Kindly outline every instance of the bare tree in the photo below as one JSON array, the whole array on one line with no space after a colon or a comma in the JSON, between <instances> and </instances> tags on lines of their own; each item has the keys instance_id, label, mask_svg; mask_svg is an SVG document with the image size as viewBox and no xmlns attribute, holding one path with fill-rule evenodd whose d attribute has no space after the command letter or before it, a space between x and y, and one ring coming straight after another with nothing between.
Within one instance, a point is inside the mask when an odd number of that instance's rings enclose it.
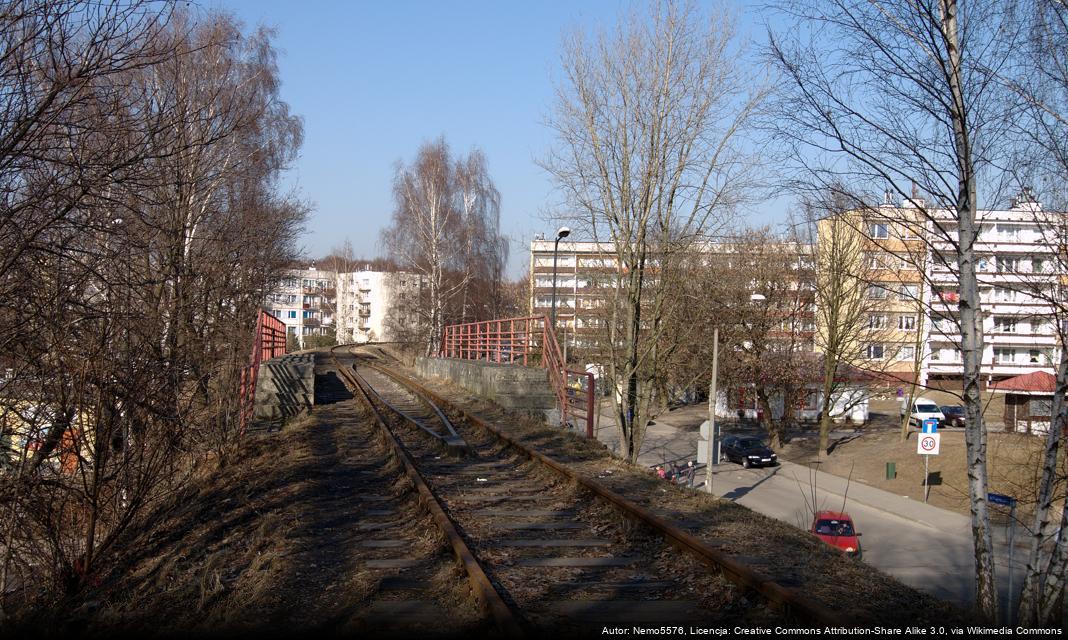
<instances>
[{"instance_id":1,"label":"bare tree","mask_svg":"<svg viewBox=\"0 0 1068 640\"><path fill-rule=\"evenodd\" d=\"M879 341L881 330L872 317L878 318L882 307L879 301L867 295L876 277L863 236L850 221L848 214L854 208L840 192L832 191L820 202L806 202L806 213L809 224L816 227L816 240L813 246L815 269L814 296L817 331L814 346L822 355L821 403L819 433L819 451L827 452L835 398L840 387L839 381L845 371L851 367L861 366L864 345Z\"/></svg>"},{"instance_id":2,"label":"bare tree","mask_svg":"<svg viewBox=\"0 0 1068 640\"><path fill-rule=\"evenodd\" d=\"M396 259L401 269L417 274L426 285L413 293L426 298L419 300L397 300L396 307L405 309L405 313L391 312L398 325L394 329L397 334L409 334L415 330L428 355L438 353L443 327L454 322L488 319L494 315L500 295L500 284L508 246L499 229L500 197L490 178L484 155L476 149L467 157L454 160L444 138L422 145L412 166L397 164L394 185L395 207L391 226L382 232L382 245ZM419 321L413 325L408 311L414 311Z\"/></svg>"},{"instance_id":3,"label":"bare tree","mask_svg":"<svg viewBox=\"0 0 1068 640\"><path fill-rule=\"evenodd\" d=\"M745 155L737 149L740 132L761 98L761 91L751 91L751 78L741 72L732 19L721 10L706 18L693 6L664 1L652 5L647 16L636 13L623 18L615 32L603 32L590 42L579 32L565 42L563 56L565 78L558 88L556 105L549 124L557 136L557 146L543 164L555 180L575 223L595 239L608 239L614 249L617 271L606 303L608 340L603 342L609 379L614 388L615 415L624 457L636 460L649 418L664 401L653 393L663 375L662 347L665 314L673 293L657 279L662 265L676 260L691 244L726 220L750 177Z\"/></svg>"},{"instance_id":4,"label":"bare tree","mask_svg":"<svg viewBox=\"0 0 1068 640\"><path fill-rule=\"evenodd\" d=\"M1008 111L1002 91L988 71L1007 61L1020 38L1020 26L996 3L959 4L954 0L920 3L861 2L852 0L829 0L817 3L785 1L779 4L789 16L803 24L791 34L771 34L770 56L785 77L787 90L782 94L775 131L794 153L800 181L821 189L840 181L859 194L873 185L885 185L904 199L913 198L914 184L931 202L918 208L925 227L955 250L960 276L959 314L962 333L964 400L967 413L966 438L976 572L976 608L990 620L998 618L989 517L987 506L986 433L982 420L980 370L983 341L974 249L980 176L993 167L991 160L1003 138ZM934 212L949 210L953 215L944 218Z\"/></svg>"},{"instance_id":5,"label":"bare tree","mask_svg":"<svg viewBox=\"0 0 1068 640\"><path fill-rule=\"evenodd\" d=\"M1013 120L1015 133L1020 145L1010 167L1019 186L1042 184L1048 200L1046 208L1063 213L1051 215L1034 206L1036 227L1049 236L1048 244L1054 248L1049 273L1035 272L1021 278L1026 294L1049 305L1059 344L1055 389L1036 494L1035 512L1030 528L1031 543L1019 602L1018 623L1026 625L1055 625L1061 621L1068 567L1068 544L1064 532L1068 526L1068 506L1062 502L1060 523L1053 522L1056 487L1063 479L1063 471L1058 469L1058 461L1068 423L1068 334L1068 306L1060 285L1049 286L1051 277L1068 272L1065 248L1068 244L1068 231L1063 211L1068 210L1068 193L1064 190L1068 171L1068 6L1057 0L1034 0L1019 3L1027 37L1014 67L991 69L1017 99L1018 117Z\"/></svg>"},{"instance_id":6,"label":"bare tree","mask_svg":"<svg viewBox=\"0 0 1068 640\"><path fill-rule=\"evenodd\" d=\"M198 464L227 455L239 435L236 387L252 341L251 327L263 298L289 257L306 208L277 190L277 179L300 145L301 125L280 99L270 32L242 33L231 16L206 12L202 21L162 3L113 1L91 4L12 2L0 6L6 48L0 54L5 99L24 92L7 104L0 134L14 140L0 160L5 199L0 200L0 246L5 257L3 286L13 282L0 303L0 335L4 365L16 373L4 382L0 439L17 447L13 467L0 472L1 545L0 606L46 604L91 584L138 518L189 479Z\"/></svg>"}]
</instances>

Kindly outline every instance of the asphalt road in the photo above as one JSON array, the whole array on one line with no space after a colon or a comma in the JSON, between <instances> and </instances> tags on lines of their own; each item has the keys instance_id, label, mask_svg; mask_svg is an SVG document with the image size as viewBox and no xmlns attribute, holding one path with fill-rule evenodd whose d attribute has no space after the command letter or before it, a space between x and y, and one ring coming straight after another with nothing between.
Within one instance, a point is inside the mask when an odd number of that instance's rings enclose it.
<instances>
[{"instance_id":1,"label":"asphalt road","mask_svg":"<svg viewBox=\"0 0 1068 640\"><path fill-rule=\"evenodd\" d=\"M806 468L788 463L775 467L744 469L739 465L728 463L714 467L713 490L717 495L780 520L806 529L811 521L813 486L815 482L815 508L849 511L861 536L863 561L892 575L910 586L969 608L974 600L974 566L969 519L962 515L916 503L903 497L855 483L848 490L849 496L843 501L844 481L821 473L814 475ZM1008 590L1006 530L999 528L995 533L997 571L1003 604ZM1014 554L1014 590L1018 591L1027 549L1017 544ZM1021 532L1017 527L1016 540L1020 542Z\"/></svg>"},{"instance_id":2,"label":"asphalt road","mask_svg":"<svg viewBox=\"0 0 1068 640\"><path fill-rule=\"evenodd\" d=\"M974 565L969 517L934 507L854 481L847 489L845 479L820 472L811 477L808 468L785 462L778 467L747 469L731 462L714 467L713 493L761 513L807 530L811 521L812 483L816 486L816 509L842 510L844 494L849 496L844 504L862 535L863 561L932 596L969 608L974 604ZM668 420L660 419L649 428L638 462L649 466L695 459L697 435L694 430L674 425ZM1007 528L995 528L995 558L1002 609L1008 595L1008 561ZM1013 564L1014 598L1018 594L1028 548L1021 543L1024 532L1017 526ZM610 415L602 414L597 437L618 454L620 445ZM697 475L697 482L702 482L706 474L702 468ZM690 422L703 419L696 412Z\"/></svg>"}]
</instances>

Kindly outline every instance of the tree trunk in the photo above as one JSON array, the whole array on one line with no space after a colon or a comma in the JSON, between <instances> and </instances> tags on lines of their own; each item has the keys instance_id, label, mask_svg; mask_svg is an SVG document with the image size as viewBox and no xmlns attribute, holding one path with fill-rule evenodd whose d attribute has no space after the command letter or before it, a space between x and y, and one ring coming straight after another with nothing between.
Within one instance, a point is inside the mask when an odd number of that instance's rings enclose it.
<instances>
[{"instance_id":1,"label":"tree trunk","mask_svg":"<svg viewBox=\"0 0 1068 640\"><path fill-rule=\"evenodd\" d=\"M1031 545L1020 595L1017 623L1026 626L1035 626L1039 624L1042 584L1043 575L1050 560L1043 548L1043 537L1050 523L1050 515L1054 494L1054 487L1057 476L1057 461L1062 431L1068 422L1068 404L1065 400L1065 395L1068 391L1068 349L1062 348L1052 406L1050 427L1047 435L1040 482L1037 493L1036 508L1031 531Z\"/></svg>"},{"instance_id":2,"label":"tree trunk","mask_svg":"<svg viewBox=\"0 0 1068 640\"><path fill-rule=\"evenodd\" d=\"M833 390L836 365L835 357L828 353L824 353L824 365L819 433L819 454L828 453L829 441L829 434L831 423L832 394Z\"/></svg>"},{"instance_id":3,"label":"tree trunk","mask_svg":"<svg viewBox=\"0 0 1068 640\"><path fill-rule=\"evenodd\" d=\"M983 423L981 389L981 363L983 348L980 299L975 268L974 243L976 238L975 217L977 206L975 176L970 147L971 139L961 75L961 63L958 45L957 0L941 0L942 29L950 64L946 72L952 99L951 113L957 162L960 170L956 205L959 228L958 256L961 288L959 305L962 334L964 397L966 412L966 450L976 574L976 609L992 623L998 619L997 596L992 551L992 539L987 501L986 433Z\"/></svg>"}]
</instances>

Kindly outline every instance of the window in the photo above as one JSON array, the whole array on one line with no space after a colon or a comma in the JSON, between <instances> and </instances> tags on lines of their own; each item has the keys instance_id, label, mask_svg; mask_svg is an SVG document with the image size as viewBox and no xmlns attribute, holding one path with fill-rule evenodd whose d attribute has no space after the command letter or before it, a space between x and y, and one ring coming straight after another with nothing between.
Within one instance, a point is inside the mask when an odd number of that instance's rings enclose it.
<instances>
[{"instance_id":1,"label":"window","mask_svg":"<svg viewBox=\"0 0 1068 640\"><path fill-rule=\"evenodd\" d=\"M996 261L997 265L997 272L1002 273L1015 273L1020 271L1020 260L1016 257L1012 257L998 256Z\"/></svg>"},{"instance_id":2,"label":"window","mask_svg":"<svg viewBox=\"0 0 1068 640\"><path fill-rule=\"evenodd\" d=\"M1017 299L1017 290L1000 287L994 287L994 300L1000 302L1015 302Z\"/></svg>"},{"instance_id":3,"label":"window","mask_svg":"<svg viewBox=\"0 0 1068 640\"><path fill-rule=\"evenodd\" d=\"M897 356L897 360L905 360L909 361L914 360L915 356L915 346L902 346L899 350Z\"/></svg>"},{"instance_id":4,"label":"window","mask_svg":"<svg viewBox=\"0 0 1068 640\"><path fill-rule=\"evenodd\" d=\"M869 237L876 239L884 239L888 238L887 224L883 223L869 223Z\"/></svg>"},{"instance_id":5,"label":"window","mask_svg":"<svg viewBox=\"0 0 1068 640\"><path fill-rule=\"evenodd\" d=\"M1052 415L1052 398L1034 398L1034 397L1029 400L1029 412L1031 417L1048 417Z\"/></svg>"},{"instance_id":6,"label":"window","mask_svg":"<svg viewBox=\"0 0 1068 640\"><path fill-rule=\"evenodd\" d=\"M877 284L872 284L874 285L869 285L867 297L871 299L885 299L887 294L886 288L884 286Z\"/></svg>"},{"instance_id":7,"label":"window","mask_svg":"<svg viewBox=\"0 0 1068 640\"><path fill-rule=\"evenodd\" d=\"M1047 273L1049 270L1049 263L1045 258L1031 258L1031 271L1035 273Z\"/></svg>"},{"instance_id":8,"label":"window","mask_svg":"<svg viewBox=\"0 0 1068 640\"><path fill-rule=\"evenodd\" d=\"M915 331L916 327L916 317L911 315L903 315L898 318L898 329L904 331Z\"/></svg>"},{"instance_id":9,"label":"window","mask_svg":"<svg viewBox=\"0 0 1068 640\"><path fill-rule=\"evenodd\" d=\"M1033 349L1029 351L1029 362L1032 364L1041 364L1041 354L1039 350Z\"/></svg>"},{"instance_id":10,"label":"window","mask_svg":"<svg viewBox=\"0 0 1068 640\"><path fill-rule=\"evenodd\" d=\"M615 258L583 258L579 260L579 267L587 267L610 268L615 266Z\"/></svg>"},{"instance_id":11,"label":"window","mask_svg":"<svg viewBox=\"0 0 1068 640\"><path fill-rule=\"evenodd\" d=\"M865 351L865 355L867 359L874 360L881 360L884 356L884 345L880 344L867 344Z\"/></svg>"},{"instance_id":12,"label":"window","mask_svg":"<svg viewBox=\"0 0 1068 640\"><path fill-rule=\"evenodd\" d=\"M933 362L941 361L942 357L942 349L934 348L931 352L930 360Z\"/></svg>"},{"instance_id":13,"label":"window","mask_svg":"<svg viewBox=\"0 0 1068 640\"><path fill-rule=\"evenodd\" d=\"M1008 242L1015 242L1019 240L1020 236L1020 228L1014 225L1004 224L996 224L996 231L998 240Z\"/></svg>"},{"instance_id":14,"label":"window","mask_svg":"<svg viewBox=\"0 0 1068 640\"><path fill-rule=\"evenodd\" d=\"M883 329L886 325L886 315L869 315L869 329Z\"/></svg>"},{"instance_id":15,"label":"window","mask_svg":"<svg viewBox=\"0 0 1068 640\"><path fill-rule=\"evenodd\" d=\"M1013 317L1005 317L995 317L994 322L994 331L1004 333L1017 333L1018 328L1017 319Z\"/></svg>"},{"instance_id":16,"label":"window","mask_svg":"<svg viewBox=\"0 0 1068 640\"><path fill-rule=\"evenodd\" d=\"M994 348L994 362L1001 364L1010 364L1015 362L1016 356L1016 350L1009 348Z\"/></svg>"},{"instance_id":17,"label":"window","mask_svg":"<svg viewBox=\"0 0 1068 640\"><path fill-rule=\"evenodd\" d=\"M899 299L907 301L916 301L918 294L918 287L915 285L901 285L899 289Z\"/></svg>"},{"instance_id":18,"label":"window","mask_svg":"<svg viewBox=\"0 0 1068 640\"><path fill-rule=\"evenodd\" d=\"M297 317L297 311L291 309L288 313L288 318L291 319L296 319Z\"/></svg>"}]
</instances>

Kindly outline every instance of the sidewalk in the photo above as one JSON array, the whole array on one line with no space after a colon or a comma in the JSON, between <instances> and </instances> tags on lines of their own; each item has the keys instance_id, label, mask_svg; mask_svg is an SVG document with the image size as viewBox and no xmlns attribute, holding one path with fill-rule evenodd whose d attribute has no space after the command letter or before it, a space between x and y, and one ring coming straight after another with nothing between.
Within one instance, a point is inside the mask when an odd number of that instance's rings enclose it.
<instances>
[{"instance_id":1,"label":"sidewalk","mask_svg":"<svg viewBox=\"0 0 1068 640\"><path fill-rule=\"evenodd\" d=\"M713 490L718 496L803 529L810 525L813 509L845 510L853 516L857 529L862 532L863 561L894 576L906 584L967 608L974 602L974 563L969 516L928 505L915 500L788 461L781 461L779 466L747 469L732 463L713 465ZM638 458L639 464L651 467L672 462L683 465L697 457L698 426L707 416L707 408L685 407L661 416L649 427ZM1007 547L1004 527L995 528L995 560L1003 603L1008 596L1007 571ZM596 435L613 453L620 454L619 439L611 413L603 413ZM1019 586L1025 554L1018 544L1012 561L1016 590ZM696 483L702 486L706 475L703 466L696 475ZM1017 542L1023 537L1017 528Z\"/></svg>"},{"instance_id":2,"label":"sidewalk","mask_svg":"<svg viewBox=\"0 0 1068 640\"><path fill-rule=\"evenodd\" d=\"M815 470L815 484L821 494L829 494L893 514L897 516L934 529L970 527L970 519L965 515L939 508L838 476ZM700 405L682 408L661 416L648 428L637 462L648 467L674 462L684 464L690 460L696 460L699 433L690 423L707 419L707 409ZM612 415L603 411L596 437L618 455L620 451L618 435ZM809 467L783 460L779 464L777 475L799 479L806 488L811 471ZM733 470L737 465L723 463L712 468L715 475ZM705 475L703 471L697 475L697 482L702 483Z\"/></svg>"}]
</instances>

